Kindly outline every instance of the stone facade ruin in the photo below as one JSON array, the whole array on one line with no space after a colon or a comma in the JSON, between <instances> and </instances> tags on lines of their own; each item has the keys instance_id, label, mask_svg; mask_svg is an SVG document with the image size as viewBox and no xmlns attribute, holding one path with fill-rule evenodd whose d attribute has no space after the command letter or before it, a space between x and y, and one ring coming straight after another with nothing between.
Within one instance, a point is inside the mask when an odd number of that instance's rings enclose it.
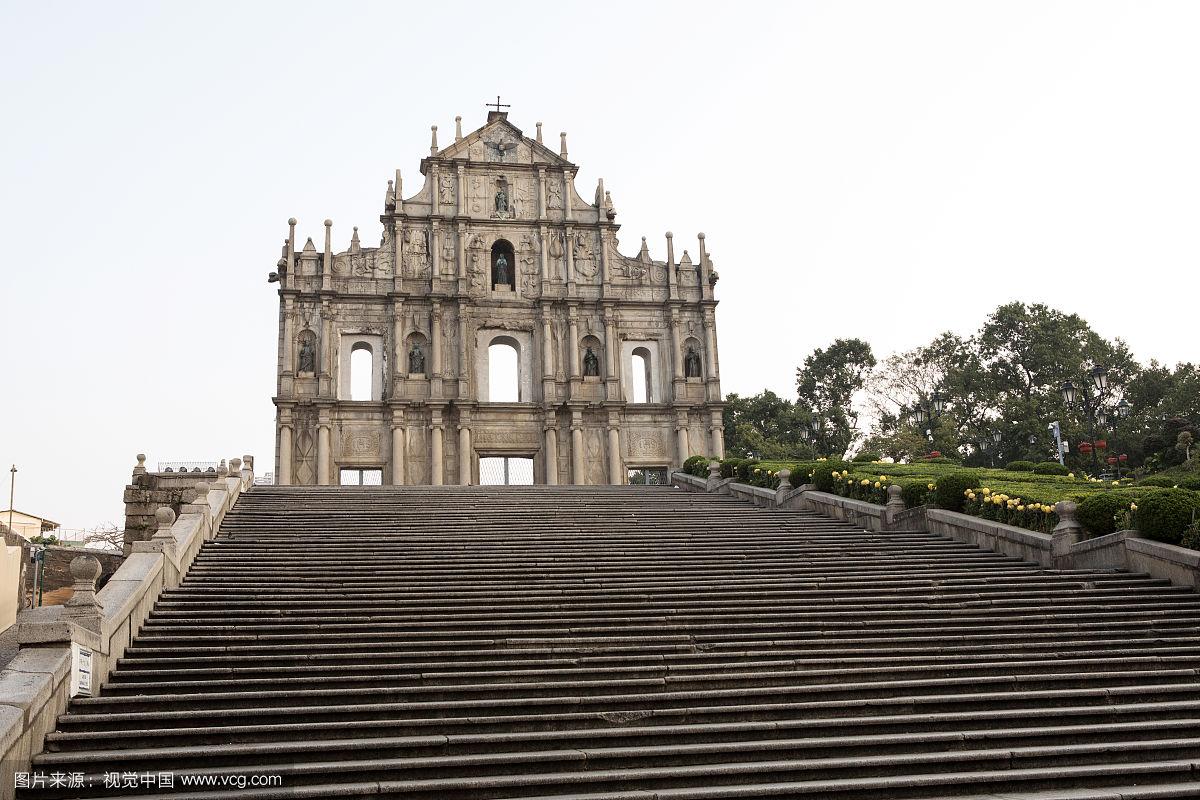
<instances>
[{"instance_id":1,"label":"stone facade ruin","mask_svg":"<svg viewBox=\"0 0 1200 800\"><path fill-rule=\"evenodd\" d=\"M670 232L665 262L651 259L644 237L637 255L618 252L616 211L601 179L590 203L575 190L576 165L568 160L565 132L557 153L543 144L540 122L535 139L527 137L497 110L482 128L463 136L459 117L453 144L440 150L435 126L429 156L419 164L425 182L417 193L405 198L399 170L386 189L380 246L363 247L356 227L347 250L333 252L331 222L326 220L322 250L310 238L298 247L294 218L275 274L280 299L277 394L276 481L286 485L335 485L359 470L391 485L480 483L480 458L531 458L535 483L619 484L678 465L689 455L723 456L722 411L713 289L717 279L702 233L695 259L685 250L677 261ZM489 382L489 360L505 347L515 351L518 381L502 399Z\"/></svg>"}]
</instances>

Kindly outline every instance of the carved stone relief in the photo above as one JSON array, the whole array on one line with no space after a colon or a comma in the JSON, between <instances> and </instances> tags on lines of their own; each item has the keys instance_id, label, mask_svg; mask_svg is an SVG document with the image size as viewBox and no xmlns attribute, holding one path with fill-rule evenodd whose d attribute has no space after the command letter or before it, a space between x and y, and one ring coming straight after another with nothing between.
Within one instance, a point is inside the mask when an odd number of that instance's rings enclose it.
<instances>
[{"instance_id":1,"label":"carved stone relief","mask_svg":"<svg viewBox=\"0 0 1200 800\"><path fill-rule=\"evenodd\" d=\"M424 229L414 227L409 229L406 235L406 244L404 260L404 278L425 278L429 276L429 257L428 234Z\"/></svg>"},{"instance_id":2,"label":"carved stone relief","mask_svg":"<svg viewBox=\"0 0 1200 800\"><path fill-rule=\"evenodd\" d=\"M439 202L444 205L453 205L455 200L454 176L450 175L441 175L438 182Z\"/></svg>"},{"instance_id":3,"label":"carved stone relief","mask_svg":"<svg viewBox=\"0 0 1200 800\"><path fill-rule=\"evenodd\" d=\"M660 432L632 432L627 438L628 446L628 453L630 458L660 458L665 457L666 449Z\"/></svg>"}]
</instances>

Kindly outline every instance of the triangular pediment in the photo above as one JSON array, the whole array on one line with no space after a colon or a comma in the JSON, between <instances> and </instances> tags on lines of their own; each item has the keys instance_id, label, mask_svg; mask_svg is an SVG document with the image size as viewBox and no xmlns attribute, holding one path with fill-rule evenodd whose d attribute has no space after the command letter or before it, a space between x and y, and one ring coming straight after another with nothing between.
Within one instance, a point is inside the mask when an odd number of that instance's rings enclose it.
<instances>
[{"instance_id":1,"label":"triangular pediment","mask_svg":"<svg viewBox=\"0 0 1200 800\"><path fill-rule=\"evenodd\" d=\"M467 160L485 163L536 164L551 166L575 166L546 146L529 137L505 118L497 117L478 129L439 151L430 158Z\"/></svg>"}]
</instances>

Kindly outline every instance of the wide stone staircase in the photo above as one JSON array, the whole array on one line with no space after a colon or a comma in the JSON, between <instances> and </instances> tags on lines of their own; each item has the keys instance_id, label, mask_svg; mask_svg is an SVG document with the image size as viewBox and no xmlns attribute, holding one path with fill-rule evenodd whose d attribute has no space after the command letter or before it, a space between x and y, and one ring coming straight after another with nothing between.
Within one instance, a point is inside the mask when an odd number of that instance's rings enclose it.
<instances>
[{"instance_id":1,"label":"wide stone staircase","mask_svg":"<svg viewBox=\"0 0 1200 800\"><path fill-rule=\"evenodd\" d=\"M1200 596L1139 573L1054 571L927 533L870 533L816 515L754 508L730 498L657 487L255 488L242 497L178 589L167 591L98 697L74 700L34 764L35 772L83 775L84 788L46 787L22 790L18 797L325 798L753 798L1200 798Z\"/></svg>"}]
</instances>

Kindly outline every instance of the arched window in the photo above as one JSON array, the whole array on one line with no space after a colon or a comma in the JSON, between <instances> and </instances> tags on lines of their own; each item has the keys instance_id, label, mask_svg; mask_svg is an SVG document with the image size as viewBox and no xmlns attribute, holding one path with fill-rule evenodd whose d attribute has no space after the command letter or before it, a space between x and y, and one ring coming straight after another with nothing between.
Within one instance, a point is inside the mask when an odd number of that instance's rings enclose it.
<instances>
[{"instance_id":1,"label":"arched window","mask_svg":"<svg viewBox=\"0 0 1200 800\"><path fill-rule=\"evenodd\" d=\"M652 376L651 355L648 349L640 347L634 349L632 353L632 379L633 403L645 403L652 402Z\"/></svg>"},{"instance_id":2,"label":"arched window","mask_svg":"<svg viewBox=\"0 0 1200 800\"><path fill-rule=\"evenodd\" d=\"M516 279L516 260L513 245L505 239L498 239L491 247L491 285L494 289L498 286L506 286L515 291Z\"/></svg>"},{"instance_id":3,"label":"arched window","mask_svg":"<svg viewBox=\"0 0 1200 800\"><path fill-rule=\"evenodd\" d=\"M373 395L373 381L374 377L373 352L370 344L363 342L356 342L351 348L351 375L350 380L352 401L369 401L375 399Z\"/></svg>"},{"instance_id":4,"label":"arched window","mask_svg":"<svg viewBox=\"0 0 1200 800\"><path fill-rule=\"evenodd\" d=\"M519 350L516 342L506 337L498 337L492 341L488 348L488 402L517 402L521 401L519 386Z\"/></svg>"}]
</instances>

